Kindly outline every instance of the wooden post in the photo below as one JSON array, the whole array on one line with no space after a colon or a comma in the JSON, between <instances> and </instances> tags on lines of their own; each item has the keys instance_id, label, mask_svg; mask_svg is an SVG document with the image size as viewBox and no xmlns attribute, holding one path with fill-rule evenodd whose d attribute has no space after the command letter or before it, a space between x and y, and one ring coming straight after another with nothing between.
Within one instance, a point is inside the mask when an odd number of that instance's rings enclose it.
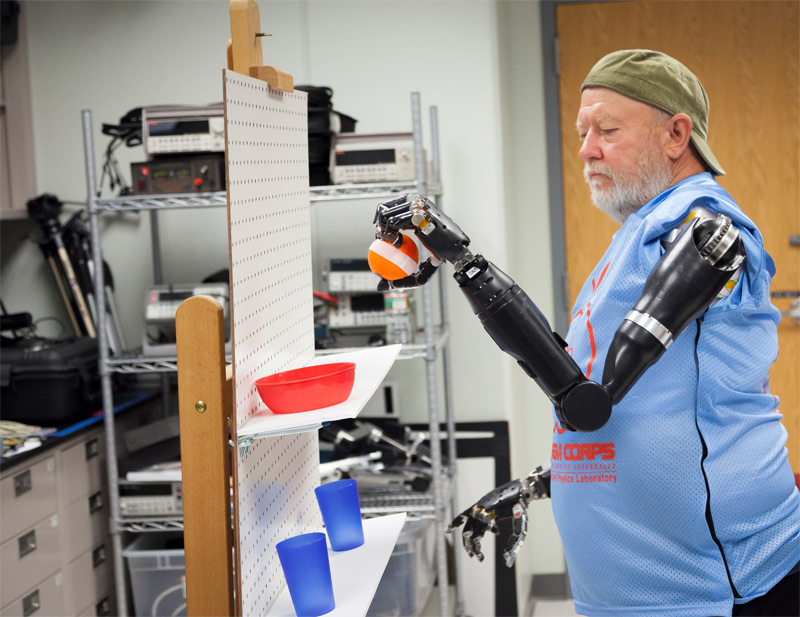
<instances>
[{"instance_id":1,"label":"wooden post","mask_svg":"<svg viewBox=\"0 0 800 617\"><path fill-rule=\"evenodd\" d=\"M234 616L234 609L231 513L231 481L229 435L229 419L233 405L231 383L225 363L223 308L214 298L200 295L187 299L179 307L176 316L179 403L186 574L187 613L191 617Z\"/></svg>"},{"instance_id":2,"label":"wooden post","mask_svg":"<svg viewBox=\"0 0 800 617\"><path fill-rule=\"evenodd\" d=\"M231 38L228 42L227 51L227 69L265 81L275 90L294 92L293 78L290 73L271 66L263 66L263 56L261 40L260 14L256 0L230 0Z\"/></svg>"},{"instance_id":3,"label":"wooden post","mask_svg":"<svg viewBox=\"0 0 800 617\"><path fill-rule=\"evenodd\" d=\"M263 65L262 45L260 39L257 35L261 33L259 9L255 0L230 0L231 37L232 65L228 68L248 76L250 67Z\"/></svg>"}]
</instances>

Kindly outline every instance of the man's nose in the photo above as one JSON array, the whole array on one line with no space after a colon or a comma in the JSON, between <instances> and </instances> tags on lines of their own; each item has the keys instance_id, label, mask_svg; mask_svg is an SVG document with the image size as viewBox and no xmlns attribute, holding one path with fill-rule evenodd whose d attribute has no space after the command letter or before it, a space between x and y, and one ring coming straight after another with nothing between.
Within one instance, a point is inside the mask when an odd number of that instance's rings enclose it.
<instances>
[{"instance_id":1,"label":"man's nose","mask_svg":"<svg viewBox=\"0 0 800 617\"><path fill-rule=\"evenodd\" d=\"M587 162L591 160L602 159L602 151L599 146L597 138L594 132L590 131L585 137L579 150L579 156L582 161Z\"/></svg>"}]
</instances>

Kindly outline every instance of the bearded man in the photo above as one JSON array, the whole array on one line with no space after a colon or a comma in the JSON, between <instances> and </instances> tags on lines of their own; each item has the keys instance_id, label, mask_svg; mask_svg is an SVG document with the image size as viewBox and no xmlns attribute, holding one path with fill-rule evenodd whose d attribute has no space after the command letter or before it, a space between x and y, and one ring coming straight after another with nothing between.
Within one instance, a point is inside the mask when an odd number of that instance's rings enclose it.
<instances>
[{"instance_id":1,"label":"bearded man","mask_svg":"<svg viewBox=\"0 0 800 617\"><path fill-rule=\"evenodd\" d=\"M588 615L698 615L798 615L798 562L800 558L800 498L788 461L777 396L770 394L768 370L778 355L777 326L781 316L770 303L769 284L775 269L758 229L714 178L725 173L707 143L709 101L700 80L676 59L650 50L623 50L601 58L584 80L576 128L582 141L579 153L594 204L623 225L577 297L566 341L575 360L588 376L602 366L616 330L637 300L649 274L681 227L693 218L729 217L741 234L747 256L740 270L706 312L689 325L616 407L608 423L595 433L573 433L556 424L553 447L551 499L565 551L577 613ZM593 453L594 444L601 444L606 457L567 457L565 453ZM589 467L602 467L595 482L576 482Z\"/></svg>"}]
</instances>

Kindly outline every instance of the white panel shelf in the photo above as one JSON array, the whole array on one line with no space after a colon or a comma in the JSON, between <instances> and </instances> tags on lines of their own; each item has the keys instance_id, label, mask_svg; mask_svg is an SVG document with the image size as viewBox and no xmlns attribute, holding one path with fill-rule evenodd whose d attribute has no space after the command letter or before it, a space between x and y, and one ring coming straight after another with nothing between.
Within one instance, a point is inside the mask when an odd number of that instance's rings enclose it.
<instances>
[{"instance_id":1,"label":"white panel shelf","mask_svg":"<svg viewBox=\"0 0 800 617\"><path fill-rule=\"evenodd\" d=\"M307 366L321 365L337 362L354 362L356 366L353 389L348 399L342 403L317 410L287 414L274 414L262 403L259 411L237 430L237 438L240 446L244 446L256 439L317 430L325 423L337 420L356 417L380 385L402 349L402 345L390 345L376 348L366 348L344 353L319 356L310 361Z\"/></svg>"},{"instance_id":2,"label":"white panel shelf","mask_svg":"<svg viewBox=\"0 0 800 617\"><path fill-rule=\"evenodd\" d=\"M325 617L356 617L366 615L385 569L406 519L406 514L400 513L363 520L365 542L362 546L348 551L336 552L328 548L335 604L334 610L325 614ZM268 617L297 617L292 603L288 588L284 586L268 613Z\"/></svg>"}]
</instances>

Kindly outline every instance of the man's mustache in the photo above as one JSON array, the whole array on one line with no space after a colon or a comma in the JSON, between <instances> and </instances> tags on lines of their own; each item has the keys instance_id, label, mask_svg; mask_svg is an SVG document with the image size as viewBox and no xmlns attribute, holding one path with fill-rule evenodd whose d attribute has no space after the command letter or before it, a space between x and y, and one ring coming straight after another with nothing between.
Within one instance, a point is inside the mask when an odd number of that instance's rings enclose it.
<instances>
[{"instance_id":1,"label":"man's mustache","mask_svg":"<svg viewBox=\"0 0 800 617\"><path fill-rule=\"evenodd\" d=\"M590 176L594 174L600 174L608 177L613 180L615 179L613 171L606 165L598 164L591 165L587 164L584 168L583 174L585 179L587 182L590 180Z\"/></svg>"}]
</instances>

